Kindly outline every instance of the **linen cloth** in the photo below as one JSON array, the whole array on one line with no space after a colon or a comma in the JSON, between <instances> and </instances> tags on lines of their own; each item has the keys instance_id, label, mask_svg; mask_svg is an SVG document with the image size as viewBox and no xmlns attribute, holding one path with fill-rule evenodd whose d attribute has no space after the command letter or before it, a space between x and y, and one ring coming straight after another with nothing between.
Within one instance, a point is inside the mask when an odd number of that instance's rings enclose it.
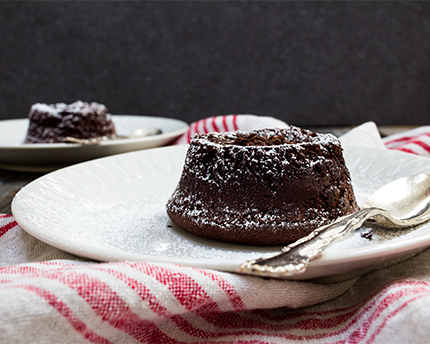
<instances>
[{"instance_id":1,"label":"linen cloth","mask_svg":"<svg viewBox=\"0 0 430 344\"><path fill-rule=\"evenodd\" d=\"M41 242L24 232L9 213L0 216L0 343L322 343L427 343L430 336L430 327L426 325L430 315L430 250L426 250L407 260L395 265L379 269L350 280L329 284L268 279L203 269L185 267L174 264L157 264L145 262L93 262L80 259ZM195 132L238 130L245 130L268 126L284 126L284 123L272 118L248 115L230 115L206 119L190 126L190 131L176 142L185 144ZM391 142L390 138L381 139L374 123L368 122L342 137L342 141L386 149L383 142ZM421 150L413 146L408 148L412 154L422 154ZM425 139L421 132L414 140ZM414 133L403 133L410 139Z\"/></svg>"}]
</instances>

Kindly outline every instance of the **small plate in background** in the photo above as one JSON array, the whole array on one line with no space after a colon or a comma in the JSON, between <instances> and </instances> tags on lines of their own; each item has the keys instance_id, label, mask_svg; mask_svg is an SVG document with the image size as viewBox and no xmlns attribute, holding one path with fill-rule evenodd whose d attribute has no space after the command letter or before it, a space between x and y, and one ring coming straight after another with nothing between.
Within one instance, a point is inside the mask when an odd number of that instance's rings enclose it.
<instances>
[{"instance_id":1,"label":"small plate in background","mask_svg":"<svg viewBox=\"0 0 430 344\"><path fill-rule=\"evenodd\" d=\"M28 129L29 119L21 119L0 121L0 168L11 170L27 172L48 172L77 163L111 155L167 145L185 132L189 126L186 122L180 120L160 117L121 115L112 115L118 135L127 135L139 128L158 128L163 132L159 135L130 139L121 139L103 142L98 145L90 145L84 146L79 144L67 143L32 144L23 144Z\"/></svg>"}]
</instances>

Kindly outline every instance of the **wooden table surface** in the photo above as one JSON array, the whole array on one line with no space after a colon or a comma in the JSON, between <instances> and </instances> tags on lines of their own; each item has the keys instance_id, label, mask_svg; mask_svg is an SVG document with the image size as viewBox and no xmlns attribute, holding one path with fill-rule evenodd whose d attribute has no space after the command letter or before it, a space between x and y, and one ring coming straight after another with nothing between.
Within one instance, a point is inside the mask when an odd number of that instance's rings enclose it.
<instances>
[{"instance_id":1,"label":"wooden table surface","mask_svg":"<svg viewBox=\"0 0 430 344\"><path fill-rule=\"evenodd\" d=\"M43 173L29 173L10 171L0 169L0 214L11 214L11 202L16 193L24 186L30 182L44 175ZM316 127L310 127L307 129L322 133L331 133L338 137L352 129L354 127L328 127L324 128ZM414 128L413 126L386 126L378 128L382 137Z\"/></svg>"}]
</instances>

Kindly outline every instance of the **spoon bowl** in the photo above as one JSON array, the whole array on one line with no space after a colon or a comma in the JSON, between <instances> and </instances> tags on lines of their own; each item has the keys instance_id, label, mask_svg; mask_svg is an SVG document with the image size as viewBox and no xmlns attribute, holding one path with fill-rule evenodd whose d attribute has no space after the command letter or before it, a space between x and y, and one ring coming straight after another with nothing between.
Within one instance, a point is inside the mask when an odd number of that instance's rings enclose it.
<instances>
[{"instance_id":1,"label":"spoon bowl","mask_svg":"<svg viewBox=\"0 0 430 344\"><path fill-rule=\"evenodd\" d=\"M413 176L397 179L385 185L379 189L368 198L363 205L361 209L368 208L380 208L386 211L382 217L377 219L378 223L386 227L407 225L412 226L430 220L430 175L426 174L418 174Z\"/></svg>"},{"instance_id":2,"label":"spoon bowl","mask_svg":"<svg viewBox=\"0 0 430 344\"><path fill-rule=\"evenodd\" d=\"M365 221L371 218L382 226L394 229L401 227L413 227L430 220L430 174L418 174L398 179L387 184L376 191L366 200L361 209L351 214L341 217L334 222L316 229L307 236L283 248L281 252L271 256L248 261L239 266L238 272L242 273L268 277L273 276L281 277L291 276L305 272L310 261L320 256L324 250L334 242L343 239L354 230L362 226Z\"/></svg>"}]
</instances>

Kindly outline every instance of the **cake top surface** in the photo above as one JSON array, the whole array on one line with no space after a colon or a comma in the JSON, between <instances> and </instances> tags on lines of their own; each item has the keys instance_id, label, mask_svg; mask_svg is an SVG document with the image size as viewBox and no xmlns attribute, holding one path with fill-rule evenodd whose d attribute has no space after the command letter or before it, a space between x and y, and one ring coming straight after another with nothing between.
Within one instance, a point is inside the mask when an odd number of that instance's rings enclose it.
<instances>
[{"instance_id":1,"label":"cake top surface","mask_svg":"<svg viewBox=\"0 0 430 344\"><path fill-rule=\"evenodd\" d=\"M207 143L220 146L243 146L241 147L272 146L305 144L318 144L325 145L330 143L339 145L340 141L336 137L331 134L321 134L313 132L293 126L290 126L286 128L273 128L261 129L250 131L241 131L221 133L198 134L193 137L195 141L203 140Z\"/></svg>"},{"instance_id":2,"label":"cake top surface","mask_svg":"<svg viewBox=\"0 0 430 344\"><path fill-rule=\"evenodd\" d=\"M37 113L44 113L49 116L56 117L60 117L64 115L75 114L79 114L85 116L93 114L102 115L107 115L107 109L105 105L95 102L88 103L79 100L73 103L69 104L62 103L50 104L39 103L33 104L30 111L30 115Z\"/></svg>"}]
</instances>

